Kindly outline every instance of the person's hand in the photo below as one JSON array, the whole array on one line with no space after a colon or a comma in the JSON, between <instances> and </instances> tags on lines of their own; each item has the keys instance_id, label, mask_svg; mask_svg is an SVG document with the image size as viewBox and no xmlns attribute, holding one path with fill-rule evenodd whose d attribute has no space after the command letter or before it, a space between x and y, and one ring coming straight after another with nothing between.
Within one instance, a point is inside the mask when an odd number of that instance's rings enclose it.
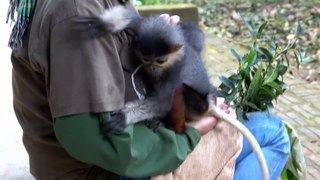
<instances>
[{"instance_id":1,"label":"person's hand","mask_svg":"<svg viewBox=\"0 0 320 180\"><path fill-rule=\"evenodd\" d=\"M171 15L167 14L161 14L160 17L163 17L168 23L173 24L178 24L180 21L180 17L176 15L169 16Z\"/></svg>"},{"instance_id":2,"label":"person's hand","mask_svg":"<svg viewBox=\"0 0 320 180\"><path fill-rule=\"evenodd\" d=\"M200 132L201 135L203 135L210 131L211 130L216 126L219 121L220 120L215 117L211 116L206 116L200 119L200 120L189 122L188 125L196 129ZM233 114L233 112L234 111L230 110L230 107L226 100L223 98L217 98L217 106L219 106L221 110L223 110L225 113L230 114L230 113Z\"/></svg>"},{"instance_id":3,"label":"person's hand","mask_svg":"<svg viewBox=\"0 0 320 180\"><path fill-rule=\"evenodd\" d=\"M199 131L200 134L203 135L205 134L214 128L218 122L218 119L212 116L206 116L200 119L201 120L193 121L188 123L188 126L190 126L194 128Z\"/></svg>"},{"instance_id":4,"label":"person's hand","mask_svg":"<svg viewBox=\"0 0 320 180\"><path fill-rule=\"evenodd\" d=\"M230 114L230 110L229 107L230 107L228 102L223 98L219 97L217 97L216 100L216 106L220 107L220 109L222 109L225 113Z\"/></svg>"}]
</instances>

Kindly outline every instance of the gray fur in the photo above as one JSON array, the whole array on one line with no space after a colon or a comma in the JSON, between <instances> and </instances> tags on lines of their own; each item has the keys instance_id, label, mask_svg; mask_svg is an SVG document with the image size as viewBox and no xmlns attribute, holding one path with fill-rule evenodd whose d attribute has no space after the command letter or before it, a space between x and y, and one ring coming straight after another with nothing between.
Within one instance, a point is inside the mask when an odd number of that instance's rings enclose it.
<instances>
[{"instance_id":1,"label":"gray fur","mask_svg":"<svg viewBox=\"0 0 320 180\"><path fill-rule=\"evenodd\" d=\"M164 117L169 110L168 108L169 108L168 104L162 104L157 101L149 99L145 100L139 100L133 101L126 103L125 107L121 110L124 115L125 115L126 123L127 125L132 124L149 119L155 119L153 118L159 119L164 118Z\"/></svg>"}]
</instances>

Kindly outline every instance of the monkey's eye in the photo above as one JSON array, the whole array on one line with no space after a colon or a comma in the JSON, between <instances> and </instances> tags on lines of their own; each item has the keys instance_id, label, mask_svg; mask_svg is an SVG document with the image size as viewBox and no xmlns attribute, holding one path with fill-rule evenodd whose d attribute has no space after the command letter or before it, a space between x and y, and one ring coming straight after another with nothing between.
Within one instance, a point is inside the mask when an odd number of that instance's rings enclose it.
<instances>
[{"instance_id":1,"label":"monkey's eye","mask_svg":"<svg viewBox=\"0 0 320 180\"><path fill-rule=\"evenodd\" d=\"M163 64L167 61L160 59L158 59L156 60L157 64Z\"/></svg>"},{"instance_id":2,"label":"monkey's eye","mask_svg":"<svg viewBox=\"0 0 320 180\"><path fill-rule=\"evenodd\" d=\"M143 62L148 63L150 62L150 60L146 58L143 58Z\"/></svg>"}]
</instances>

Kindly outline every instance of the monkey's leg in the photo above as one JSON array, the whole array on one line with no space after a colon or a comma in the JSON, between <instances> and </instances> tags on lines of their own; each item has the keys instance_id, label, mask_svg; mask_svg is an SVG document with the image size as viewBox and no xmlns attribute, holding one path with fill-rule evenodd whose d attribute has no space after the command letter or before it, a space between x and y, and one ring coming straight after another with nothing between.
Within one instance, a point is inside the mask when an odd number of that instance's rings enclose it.
<instances>
[{"instance_id":1,"label":"monkey's leg","mask_svg":"<svg viewBox=\"0 0 320 180\"><path fill-rule=\"evenodd\" d=\"M155 132L157 132L158 131L160 127L164 127L165 126L165 122L164 124L163 119L157 118L153 118L155 119L148 119L144 121L144 123L147 127L151 129Z\"/></svg>"},{"instance_id":2,"label":"monkey's leg","mask_svg":"<svg viewBox=\"0 0 320 180\"><path fill-rule=\"evenodd\" d=\"M169 119L167 120L169 125L172 129L174 131L177 133L183 133L186 127L185 124L186 117L185 116L185 109L186 111L183 95L183 85L180 85L175 91L174 93L170 115Z\"/></svg>"}]
</instances>

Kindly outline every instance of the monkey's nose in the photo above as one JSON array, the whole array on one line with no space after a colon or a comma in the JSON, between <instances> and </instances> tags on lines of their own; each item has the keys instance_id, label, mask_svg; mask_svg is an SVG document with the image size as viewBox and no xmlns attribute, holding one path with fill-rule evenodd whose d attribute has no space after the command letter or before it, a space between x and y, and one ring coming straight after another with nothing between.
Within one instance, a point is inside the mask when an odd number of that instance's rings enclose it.
<instances>
[{"instance_id":1,"label":"monkey's nose","mask_svg":"<svg viewBox=\"0 0 320 180\"><path fill-rule=\"evenodd\" d=\"M154 71L158 68L154 66L150 66L150 68L153 72Z\"/></svg>"}]
</instances>

